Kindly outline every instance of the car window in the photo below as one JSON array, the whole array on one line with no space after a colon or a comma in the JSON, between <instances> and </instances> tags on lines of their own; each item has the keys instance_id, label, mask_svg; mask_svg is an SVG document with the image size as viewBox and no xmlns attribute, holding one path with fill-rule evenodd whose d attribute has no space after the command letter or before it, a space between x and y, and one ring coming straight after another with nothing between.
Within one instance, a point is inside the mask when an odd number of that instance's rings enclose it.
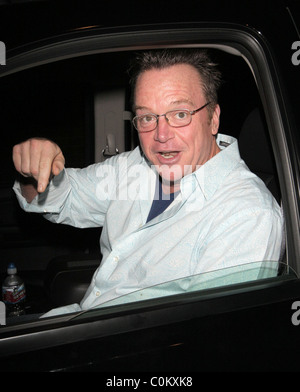
<instances>
[{"instance_id":1,"label":"car window","mask_svg":"<svg viewBox=\"0 0 300 392\"><path fill-rule=\"evenodd\" d=\"M251 282L255 286L270 281L278 276L290 278L299 278L294 270L285 263L278 263L278 261L259 261L220 269L169 281L149 287L143 288L121 296L85 311L78 310L76 303L65 321L75 320L81 320L87 318L100 316L103 314L113 314L117 311L147 307L167 302L171 304L183 298L188 294L193 294L199 300L212 296L219 295L228 287L233 292L242 292L249 291ZM7 325L11 326L32 321L40 321L44 323L48 319L52 320L66 313L58 307L54 312L48 315L28 315L24 317L16 318L12 321L8 319ZM3 312L3 317L5 316L5 312Z\"/></svg>"},{"instance_id":2,"label":"car window","mask_svg":"<svg viewBox=\"0 0 300 392\"><path fill-rule=\"evenodd\" d=\"M30 300L34 302L45 298L46 305L32 307L40 312L47 312L52 305L44 289L40 291L54 259L67 254L70 260L81 255L93 254L101 263L101 254L99 248L100 229L92 233L51 224L43 221L41 217L24 214L17 205L11 190L15 173L11 161L11 149L13 144L32 136L48 137L58 142L66 154L67 167L81 167L102 159L107 137L100 125L105 122L111 130L111 112L118 99L121 114L126 113L131 109L127 86L128 80L126 69L133 54L129 52L104 53L47 64L4 77L1 81L6 100L0 109L2 121L6 129L1 156L1 200L2 231L1 272L5 274L6 264L13 256L20 267L20 274L26 277ZM220 92L220 102L222 112L220 132L239 138L246 119L254 111L258 111L270 145L264 112L256 83L251 70L243 57L214 48L210 50L219 64L224 77L224 83ZM243 265L183 278L140 290L101 305L105 307L194 292L275 277L278 273L278 263L271 261L261 261L248 265ZM127 123L121 130L123 137L122 147L117 146L119 152L133 148L137 143ZM260 176L266 174L261 167L253 165L263 161L254 154L254 162L250 160L249 167ZM112 101L105 110L102 117L97 116L110 96ZM248 139L245 144L246 150L250 150ZM277 182L276 171L271 173ZM271 160L275 164L271 146ZM85 312L77 317L86 317Z\"/></svg>"},{"instance_id":3,"label":"car window","mask_svg":"<svg viewBox=\"0 0 300 392\"><path fill-rule=\"evenodd\" d=\"M296 272L285 264L274 261L260 261L216 270L200 274L185 277L138 290L128 294L106 302L94 308L80 313L73 317L80 318L89 317L92 313L94 316L102 314L100 310L119 305L140 303L158 298L171 297L175 301L174 295L183 295L187 293L197 293L200 297L205 293L213 292L217 288L221 289L231 285L233 289L237 289L242 283L259 282L268 279L275 278L279 275L280 271L284 270L286 275L297 277ZM152 304L156 302L150 301Z\"/></svg>"}]
</instances>

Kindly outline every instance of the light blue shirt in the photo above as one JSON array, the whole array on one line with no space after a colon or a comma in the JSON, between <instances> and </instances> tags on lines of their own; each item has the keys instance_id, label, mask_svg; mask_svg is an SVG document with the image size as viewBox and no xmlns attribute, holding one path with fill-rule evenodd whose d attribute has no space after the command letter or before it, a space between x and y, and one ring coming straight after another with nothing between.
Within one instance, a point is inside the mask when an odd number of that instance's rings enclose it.
<instances>
[{"instance_id":1,"label":"light blue shirt","mask_svg":"<svg viewBox=\"0 0 300 392\"><path fill-rule=\"evenodd\" d=\"M262 181L250 171L240 157L236 139L228 136L219 134L216 140L222 151L196 170L182 178L179 195L164 212L149 222L145 224L153 200L157 173L137 148L133 151L115 156L105 162L92 165L83 169L66 169L52 180L47 190L28 204L20 194L19 185L14 186L21 206L27 211L43 213L46 218L54 222L69 224L80 228L103 226L100 242L103 258L81 303L61 308L57 313L89 309L128 293L164 282L206 272L259 261L278 260L280 255L283 227L283 216L279 206Z\"/></svg>"}]
</instances>

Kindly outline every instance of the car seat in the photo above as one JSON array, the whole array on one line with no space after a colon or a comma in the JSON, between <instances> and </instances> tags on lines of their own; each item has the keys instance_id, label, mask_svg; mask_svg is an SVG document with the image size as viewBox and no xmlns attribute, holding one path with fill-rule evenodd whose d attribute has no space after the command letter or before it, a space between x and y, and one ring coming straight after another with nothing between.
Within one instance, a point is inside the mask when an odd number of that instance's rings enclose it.
<instances>
[{"instance_id":1,"label":"car seat","mask_svg":"<svg viewBox=\"0 0 300 392\"><path fill-rule=\"evenodd\" d=\"M268 134L266 122L259 108L254 108L249 114L245 120L238 138L240 154L242 158L252 172L262 179L281 207L282 207L280 189L275 161L270 139ZM284 226L284 230L279 261L283 262L286 255L286 245L285 224ZM279 267L279 274L281 274L285 271L285 267L282 262Z\"/></svg>"},{"instance_id":2,"label":"car seat","mask_svg":"<svg viewBox=\"0 0 300 392\"><path fill-rule=\"evenodd\" d=\"M51 260L47 267L45 274L45 287L47 296L52 307L57 307L80 302L89 286L93 275L100 263L101 256L94 254L83 254L74 254L59 256Z\"/></svg>"},{"instance_id":3,"label":"car seat","mask_svg":"<svg viewBox=\"0 0 300 392\"><path fill-rule=\"evenodd\" d=\"M281 197L274 157L271 144L267 130L267 126L265 121L258 108L251 111L245 120L238 138L240 154L242 158L246 163L250 170L261 178L276 199L279 204L281 203Z\"/></svg>"}]
</instances>

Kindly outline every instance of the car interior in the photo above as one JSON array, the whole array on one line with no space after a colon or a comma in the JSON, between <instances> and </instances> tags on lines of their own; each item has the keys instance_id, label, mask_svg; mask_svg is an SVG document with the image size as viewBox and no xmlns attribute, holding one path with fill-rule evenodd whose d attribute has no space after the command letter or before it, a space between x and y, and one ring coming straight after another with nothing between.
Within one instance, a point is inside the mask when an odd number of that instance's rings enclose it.
<instances>
[{"instance_id":1,"label":"car interior","mask_svg":"<svg viewBox=\"0 0 300 392\"><path fill-rule=\"evenodd\" d=\"M99 243L100 229L80 229L51 223L36 214L28 214L20 209L12 188L16 176L11 157L13 145L33 136L49 138L59 144L66 158L66 167L83 167L93 163L103 161L111 156L134 148L138 143L137 135L131 125L131 115L128 67L135 53L128 51L101 53L73 58L42 65L11 74L0 79L2 102L0 109L2 125L0 191L0 267L1 281L5 278L8 262L15 262L20 275L25 281L27 296L26 306L28 313L41 313L56 307L80 301L86 290L93 274L101 261ZM238 138L241 155L251 170L262 178L280 205L281 197L275 161L268 130L257 86L251 70L243 57L217 49L209 49L214 61L218 63L223 76L223 83L218 94L221 111L221 122L219 132Z\"/></svg>"}]
</instances>

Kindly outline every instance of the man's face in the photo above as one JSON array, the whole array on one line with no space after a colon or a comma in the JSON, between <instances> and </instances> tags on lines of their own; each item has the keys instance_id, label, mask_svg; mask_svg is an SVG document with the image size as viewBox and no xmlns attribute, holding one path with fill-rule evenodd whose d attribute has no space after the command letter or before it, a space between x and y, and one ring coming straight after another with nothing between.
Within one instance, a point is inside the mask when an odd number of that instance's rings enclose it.
<instances>
[{"instance_id":1,"label":"man's face","mask_svg":"<svg viewBox=\"0 0 300 392\"><path fill-rule=\"evenodd\" d=\"M179 128L171 127L164 117L159 117L158 125L155 130L139 134L141 146L147 158L156 168L163 180L175 184L175 188L171 190L178 190L180 179L185 175L196 170L198 165L202 165L219 152L214 135L218 132L220 109L217 105L211 120L209 118L207 108L193 115L190 125ZM142 115L147 113L162 114L175 109L182 109L195 110L206 104L200 81L200 76L195 68L186 63L159 70L155 69L143 72L138 78L135 93L135 101L136 115Z\"/></svg>"}]
</instances>

